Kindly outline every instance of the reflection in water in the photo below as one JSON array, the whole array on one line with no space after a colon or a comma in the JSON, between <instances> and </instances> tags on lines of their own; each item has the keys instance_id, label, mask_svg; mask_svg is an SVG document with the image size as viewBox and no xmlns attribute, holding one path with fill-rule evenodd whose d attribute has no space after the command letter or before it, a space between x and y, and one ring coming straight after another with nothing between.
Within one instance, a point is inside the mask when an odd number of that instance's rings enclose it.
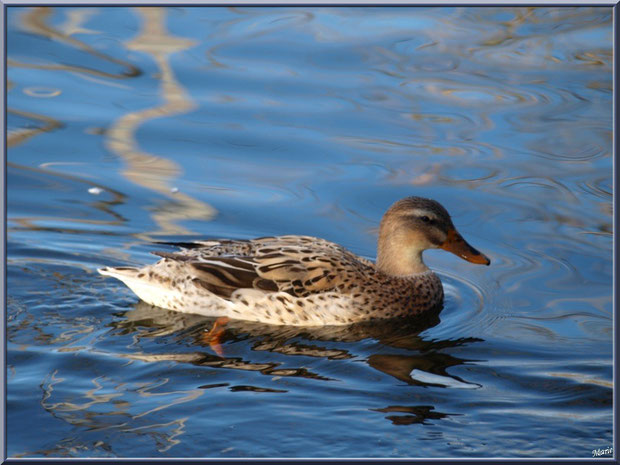
<instances>
[{"instance_id":1,"label":"reflection in water","mask_svg":"<svg viewBox=\"0 0 620 465\"><path fill-rule=\"evenodd\" d=\"M7 448L13 457L226 456L371 456L589 456L592 447L606 447L613 436L613 131L613 8L439 8L121 8L8 8L9 116L7 310ZM231 321L222 328L219 353L207 337L215 320L138 305L132 295L93 276L92 270L106 261L144 261L149 236L187 234L199 220L213 220L206 228L224 237L280 233L311 233L343 243L363 255L372 254L376 212L395 198L413 194L433 197L455 206L453 216L498 258L492 267L479 274L440 254L427 256L444 281L446 309L423 322L312 329L278 327ZM221 208L221 215L198 199L204 198Z\"/></svg>"},{"instance_id":2,"label":"reflection in water","mask_svg":"<svg viewBox=\"0 0 620 465\"><path fill-rule=\"evenodd\" d=\"M131 353L120 355L126 358L148 362L174 361L212 368L222 368L257 372L270 377L295 377L326 381L336 381L333 377L314 372L304 367L292 368L281 368L282 362L254 362L237 357L226 356L226 345L249 339L251 350L257 352L270 352L295 357L300 356L326 359L335 361L364 358L369 367L413 386L427 386L461 388L474 388L482 386L464 380L447 372L449 368L464 364L468 361L440 352L440 350L483 341L475 338L451 340L426 340L418 335L423 331L439 323L438 313L410 320L367 322L346 326L331 326L311 328L269 325L232 319L226 324L221 343L224 348L221 355L212 355L204 352L151 354ZM205 332L213 326L214 319L161 309L139 301L134 309L123 314L123 319L112 323L113 328L122 334L133 334L137 339L161 337L169 334L197 346L209 345L204 338ZM387 418L400 424L423 423L425 418L441 418L446 415L431 411L434 407L398 407L390 406L376 411L385 412L403 408L405 412L417 412L415 421L408 416L402 419ZM352 353L350 349L329 346L334 343L356 343L361 341L375 341L379 353L363 354ZM283 390L252 386L230 386L226 383L222 385L204 385L203 389L226 386L232 391L252 390L256 392L289 392ZM414 354L393 354L385 353L386 348L405 350Z\"/></svg>"},{"instance_id":3,"label":"reflection in water","mask_svg":"<svg viewBox=\"0 0 620 465\"><path fill-rule=\"evenodd\" d=\"M258 372L264 375L271 376L275 376L298 377L311 379L330 380L326 377L323 377L304 368L288 369L279 369L280 363L256 363L244 360L240 358L230 358L215 356L205 353L198 352L189 354L185 353L177 354L126 354L120 355L120 357L147 362L173 361L183 363L191 363L195 365L216 368L236 369L237 370Z\"/></svg>"},{"instance_id":4,"label":"reflection in water","mask_svg":"<svg viewBox=\"0 0 620 465\"><path fill-rule=\"evenodd\" d=\"M610 52L604 49L583 51L577 46L571 55L558 57L558 46L556 42L561 41L583 28L583 16L597 12L601 13L597 21L609 21L610 10L606 11L597 7L571 8L552 10L541 7L527 7L508 9L504 13L513 17L499 22L494 14L486 14L483 8L468 9L464 12L468 20L473 20L482 31L492 24L494 33L480 43L480 47L472 47L470 51L476 60L482 62L492 61L505 66L534 68L543 65L559 67L565 67L575 62L591 66L607 66L610 62ZM549 27L553 27L555 34L545 34ZM458 18L449 18L448 23L454 25ZM528 30L529 34L524 34L523 29Z\"/></svg>"},{"instance_id":5,"label":"reflection in water","mask_svg":"<svg viewBox=\"0 0 620 465\"><path fill-rule=\"evenodd\" d=\"M24 127L17 129L13 129L8 131L6 140L7 148L13 147L23 143L35 135L52 131L62 127L62 123L55 119L44 115L8 108L7 109L8 113L16 115L33 120L42 122L43 124L38 127Z\"/></svg>"},{"instance_id":6,"label":"reflection in water","mask_svg":"<svg viewBox=\"0 0 620 465\"><path fill-rule=\"evenodd\" d=\"M43 393L41 405L46 411L59 420L81 428L86 428L90 431L110 430L140 436L145 435L151 437L161 453L180 443L179 438L185 431L186 418L181 418L165 423L154 422L150 419L156 412L183 403L192 402L205 392L199 388L187 391L173 391L161 392L160 388L166 384L167 380L127 387L124 383L116 383L112 377L102 376L91 379L93 388L85 391L80 395L72 394L73 390L63 390L64 399L52 403L55 391L66 380L58 375L58 371L53 371L41 386ZM129 392L143 399L147 405L160 404L156 407L139 413L134 413L136 401L131 403L121 399ZM95 449L112 450L104 443L81 446L87 449ZM58 450L36 451L44 455L56 455ZM153 397L161 399L156 401Z\"/></svg>"},{"instance_id":7,"label":"reflection in water","mask_svg":"<svg viewBox=\"0 0 620 465\"><path fill-rule=\"evenodd\" d=\"M126 70L122 73L116 74L92 69L77 65L54 64L48 65L42 65L20 62L13 59L8 59L7 63L9 67L16 67L38 69L66 71L85 73L108 78L115 78L117 79L135 77L142 73L137 67L126 61L118 59L98 51L86 43L70 36L71 32L76 32L75 30L63 31L59 30L48 24L48 22L55 9L50 7L35 7L27 10L23 15L21 24L24 29L30 32L71 46L99 59L123 66Z\"/></svg>"},{"instance_id":8,"label":"reflection in water","mask_svg":"<svg viewBox=\"0 0 620 465\"><path fill-rule=\"evenodd\" d=\"M77 34L97 34L100 32L82 26L99 12L96 8L79 8L75 9L71 9L66 12L67 20L57 28L66 36L71 36Z\"/></svg>"},{"instance_id":9,"label":"reflection in water","mask_svg":"<svg viewBox=\"0 0 620 465\"><path fill-rule=\"evenodd\" d=\"M299 337L314 341L324 341L354 342L366 339L374 339L384 345L413 350L427 351L437 348L443 348L473 341L452 341L444 345L446 341L426 342L416 335L422 331L439 324L439 310L406 320L400 319L392 321L363 322L351 325L304 327L265 324L242 320L229 320L224 327L228 336L223 340L233 339L233 334L244 334L253 337L264 337L272 341L285 341ZM194 344L204 345L201 335L205 329L210 329L215 319L198 315L167 310L138 301L132 310L123 314L123 320L114 322L114 327L120 330L136 332L139 337L158 337L175 333L180 333L185 337L191 336ZM269 351L269 346L257 346ZM317 356L328 357L328 353L322 354Z\"/></svg>"},{"instance_id":10,"label":"reflection in water","mask_svg":"<svg viewBox=\"0 0 620 465\"><path fill-rule=\"evenodd\" d=\"M446 354L436 353L425 353L424 355L418 356L410 356L379 354L374 354L369 357L368 364L374 368L409 384L427 386L454 387L464 387L469 388L482 386L472 383L468 383L458 377L449 375L446 371L449 367L465 364L467 361L462 359L456 358ZM454 342L454 346L463 344L463 341ZM470 339L470 341L480 341L482 340Z\"/></svg>"},{"instance_id":11,"label":"reflection in water","mask_svg":"<svg viewBox=\"0 0 620 465\"><path fill-rule=\"evenodd\" d=\"M113 220L104 220L74 217L64 218L60 216L21 217L13 215L8 222L18 223L19 227L10 227L9 231L25 230L38 231L55 231L74 234L92 234L94 230L90 229L71 228L67 226L72 223L101 226L122 225L127 220L116 212L114 207L125 202L125 195L102 184L91 181L78 176L67 174L44 168L38 168L22 165L12 162L7 162L7 166L10 170L12 176L20 176L32 178L44 183L58 183L62 185L67 185L65 189L76 189L72 185L79 186L78 196L83 196L91 188L97 188L110 194L112 199L106 200L98 200L89 204L93 208L106 214L112 216ZM55 223L63 225L59 227L40 225L52 219ZM120 234L116 232L98 231L102 234L109 235Z\"/></svg>"},{"instance_id":12,"label":"reflection in water","mask_svg":"<svg viewBox=\"0 0 620 465\"><path fill-rule=\"evenodd\" d=\"M41 98L52 98L60 95L62 92L60 89L43 87L29 87L22 90L27 95L34 97Z\"/></svg>"},{"instance_id":13,"label":"reflection in water","mask_svg":"<svg viewBox=\"0 0 620 465\"><path fill-rule=\"evenodd\" d=\"M177 38L168 34L164 26L166 10L161 8L139 8L135 10L145 19L140 35L127 44L127 48L151 55L160 69L164 104L149 109L127 113L113 124L106 133L106 144L109 149L122 157L129 166L123 173L130 181L170 198L168 205L159 206L151 215L161 230L152 234L190 234L188 230L174 223L180 219L211 219L216 211L209 205L175 189L171 181L181 174L181 168L173 161L141 151L135 138L135 132L146 122L153 119L172 116L187 112L195 107L175 78L169 63L169 55L195 45L193 40ZM46 69L60 69L86 72L105 77L132 77L141 74L133 65L98 52L90 46L47 24L54 9L46 7L28 9L22 17L22 26L29 32L68 44L101 59L127 66L130 71L118 76L81 67L65 65L27 65L9 61L10 66L35 67ZM13 130L8 134L7 145L12 148L41 133L50 132L63 126L62 122L46 116L9 108L9 113L42 122L40 127L26 127ZM74 32L83 16L75 16L68 19L73 22L65 26ZM112 202L100 202L96 207L108 207L119 203L116 197ZM23 223L25 228L33 228L31 219L14 220ZM117 192L95 183L83 181L110 192L117 196ZM66 233L74 230L64 229ZM149 236L141 235L143 240Z\"/></svg>"},{"instance_id":14,"label":"reflection in water","mask_svg":"<svg viewBox=\"0 0 620 465\"><path fill-rule=\"evenodd\" d=\"M405 413L405 415L389 415L385 417L396 425L426 424L430 424L429 420L436 420L441 419L454 414L447 414L435 411L433 406L391 406L381 409L372 409L376 411L387 413Z\"/></svg>"},{"instance_id":15,"label":"reflection in water","mask_svg":"<svg viewBox=\"0 0 620 465\"><path fill-rule=\"evenodd\" d=\"M176 224L177 219L196 219L209 220L215 215L215 211L211 206L184 193L175 191L171 182L181 174L181 168L171 159L159 157L141 150L135 136L140 126L153 119L173 116L188 112L197 106L189 98L176 79L169 62L170 55L188 49L196 43L192 40L179 38L169 34L165 27L166 10L162 8L148 7L134 10L144 19L140 35L126 44L127 48L150 55L157 65L161 74L161 90L164 103L152 108L127 113L116 121L106 133L106 147L120 156L129 165L121 173L131 182L163 195L171 200L169 204L152 212L152 218L161 229L151 234L165 235L176 234L190 234L188 230ZM145 233L141 238L150 239Z\"/></svg>"}]
</instances>

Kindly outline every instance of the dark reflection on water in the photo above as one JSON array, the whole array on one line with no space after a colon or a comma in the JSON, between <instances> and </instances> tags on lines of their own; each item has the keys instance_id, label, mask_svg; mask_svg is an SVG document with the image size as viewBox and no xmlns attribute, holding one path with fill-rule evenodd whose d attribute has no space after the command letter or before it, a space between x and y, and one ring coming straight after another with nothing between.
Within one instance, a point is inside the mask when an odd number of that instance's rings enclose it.
<instances>
[{"instance_id":1,"label":"dark reflection on water","mask_svg":"<svg viewBox=\"0 0 620 465\"><path fill-rule=\"evenodd\" d=\"M612 11L610 7L138 7L8 7L7 12L7 445L11 457L585 457L612 444L613 346ZM424 258L442 279L446 297L442 312L418 320L308 329L275 327L231 320L213 340L215 320L158 309L139 302L122 284L102 279L94 270L99 266L149 264L156 241L185 241L211 237L247 238L275 234L306 234L332 239L364 257L374 258L378 221L391 202L407 195L421 195L442 201L467 240L492 258L492 267L476 267L440 251L427 251Z\"/></svg>"},{"instance_id":2,"label":"dark reflection on water","mask_svg":"<svg viewBox=\"0 0 620 465\"><path fill-rule=\"evenodd\" d=\"M282 368L280 363L256 363L236 357L226 357L226 345L241 342L252 351L273 352L284 355L323 358L330 360L344 360L364 358L370 367L411 385L444 387L458 385L470 388L479 386L447 373L446 369L468 362L462 359L437 352L441 350L482 341L474 338L463 338L455 340L426 340L418 335L439 323L439 309L423 317L394 321L376 321L346 326L333 326L313 328L284 327L234 320L227 322L219 342L222 346L218 355L201 352L173 354L150 354L138 353L121 355L127 358L149 362L168 360L214 368L255 371L267 376L290 377L299 377L325 381L339 381L301 367ZM133 334L139 339L171 335L180 345L191 341L191 346L210 345L205 338L206 331L214 325L214 319L168 311L139 302L134 309L122 315L123 319L112 323L114 329L125 335ZM410 415L399 417L390 416L385 417L397 424L423 423L425 418L441 419L447 415L429 411L434 407L389 407L373 410L383 412L399 411L403 408L405 413L417 412L413 422ZM255 386L233 386L222 384L201 386L202 389L225 387L234 392L241 391L284 393L289 391ZM352 352L356 348L352 343L366 340L374 342L380 352L362 355ZM384 353L389 348L404 349L417 355L401 355ZM321 343L346 342L347 346L336 348ZM417 370L419 378L415 380L411 375ZM429 382L419 373L432 377Z\"/></svg>"},{"instance_id":3,"label":"dark reflection on water","mask_svg":"<svg viewBox=\"0 0 620 465\"><path fill-rule=\"evenodd\" d=\"M432 406L390 406L383 409L374 409L379 412L390 413L403 413L406 415L389 415L385 417L396 425L409 425L418 423L429 424L431 420L438 420L450 415L434 411Z\"/></svg>"},{"instance_id":4,"label":"dark reflection on water","mask_svg":"<svg viewBox=\"0 0 620 465\"><path fill-rule=\"evenodd\" d=\"M374 340L381 345L382 350L389 347L423 352L427 354L434 350L479 341L475 339L448 341L425 341L419 337L419 333L439 323L439 310L422 317L403 321L376 321L345 326L333 326L305 328L269 325L238 320L232 320L225 324L221 338L222 352L219 357L198 353L192 362L200 365L260 371L264 375L298 376L327 380L330 379L301 369L280 370L277 364L263 365L225 357L225 343L242 341L253 351L267 351L285 355L324 358L330 360L356 359L358 355L345 348L333 348L316 343L316 341L353 343L369 339ZM179 343L185 343L189 339L193 345L210 345L204 333L213 326L215 320L161 309L139 302L133 310L123 315L124 319L111 324L123 334L133 334L137 337L156 337L173 334ZM373 354L368 358L369 366L400 379L406 379L413 366L424 366L429 372L445 374L447 365L438 368L431 360L417 362L419 357L406 357L401 361L398 357L384 354ZM127 354L128 357L147 361L160 359L161 355ZM188 354L179 354L181 361L187 361ZM168 354L169 359L174 360L174 354ZM455 359L452 365L460 363ZM308 342L301 344L300 339ZM403 365L401 370L397 365Z\"/></svg>"}]
</instances>

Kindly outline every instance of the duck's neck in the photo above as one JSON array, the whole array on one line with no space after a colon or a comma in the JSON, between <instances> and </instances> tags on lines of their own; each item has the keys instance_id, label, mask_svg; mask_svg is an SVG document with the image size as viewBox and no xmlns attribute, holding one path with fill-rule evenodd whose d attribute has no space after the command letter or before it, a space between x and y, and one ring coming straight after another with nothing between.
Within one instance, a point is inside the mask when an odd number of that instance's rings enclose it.
<instances>
[{"instance_id":1,"label":"duck's neck","mask_svg":"<svg viewBox=\"0 0 620 465\"><path fill-rule=\"evenodd\" d=\"M402 246L406 242L397 236L400 234L396 231L391 234L380 234L378 243L377 260L377 268L382 272L388 275L395 276L408 276L423 273L429 270L423 261L422 254L423 250L409 246Z\"/></svg>"}]
</instances>

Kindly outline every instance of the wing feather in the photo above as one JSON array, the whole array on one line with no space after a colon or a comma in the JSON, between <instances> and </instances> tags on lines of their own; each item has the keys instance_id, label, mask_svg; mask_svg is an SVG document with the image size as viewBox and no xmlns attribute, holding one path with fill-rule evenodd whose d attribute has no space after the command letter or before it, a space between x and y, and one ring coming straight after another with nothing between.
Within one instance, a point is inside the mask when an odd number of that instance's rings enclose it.
<instances>
[{"instance_id":1,"label":"wing feather","mask_svg":"<svg viewBox=\"0 0 620 465\"><path fill-rule=\"evenodd\" d=\"M197 247L184 247L183 251L178 253L156 252L161 257L181 262L190 267L196 284L222 297L229 298L236 289L253 289L264 292L282 291L298 297L333 290L343 281L342 269L355 269L368 266L369 262L354 255L336 244L320 239L304 236L281 236L256 239L249 241L213 241L198 243Z\"/></svg>"}]
</instances>

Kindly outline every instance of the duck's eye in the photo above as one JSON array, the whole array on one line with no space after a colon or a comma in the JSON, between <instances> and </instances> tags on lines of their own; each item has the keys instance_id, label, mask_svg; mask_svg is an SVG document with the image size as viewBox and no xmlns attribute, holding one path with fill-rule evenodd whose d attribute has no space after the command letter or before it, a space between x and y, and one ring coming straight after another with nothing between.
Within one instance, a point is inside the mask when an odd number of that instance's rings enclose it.
<instances>
[{"instance_id":1,"label":"duck's eye","mask_svg":"<svg viewBox=\"0 0 620 465\"><path fill-rule=\"evenodd\" d=\"M425 215L420 218L423 222L428 223L432 220L427 216Z\"/></svg>"}]
</instances>

